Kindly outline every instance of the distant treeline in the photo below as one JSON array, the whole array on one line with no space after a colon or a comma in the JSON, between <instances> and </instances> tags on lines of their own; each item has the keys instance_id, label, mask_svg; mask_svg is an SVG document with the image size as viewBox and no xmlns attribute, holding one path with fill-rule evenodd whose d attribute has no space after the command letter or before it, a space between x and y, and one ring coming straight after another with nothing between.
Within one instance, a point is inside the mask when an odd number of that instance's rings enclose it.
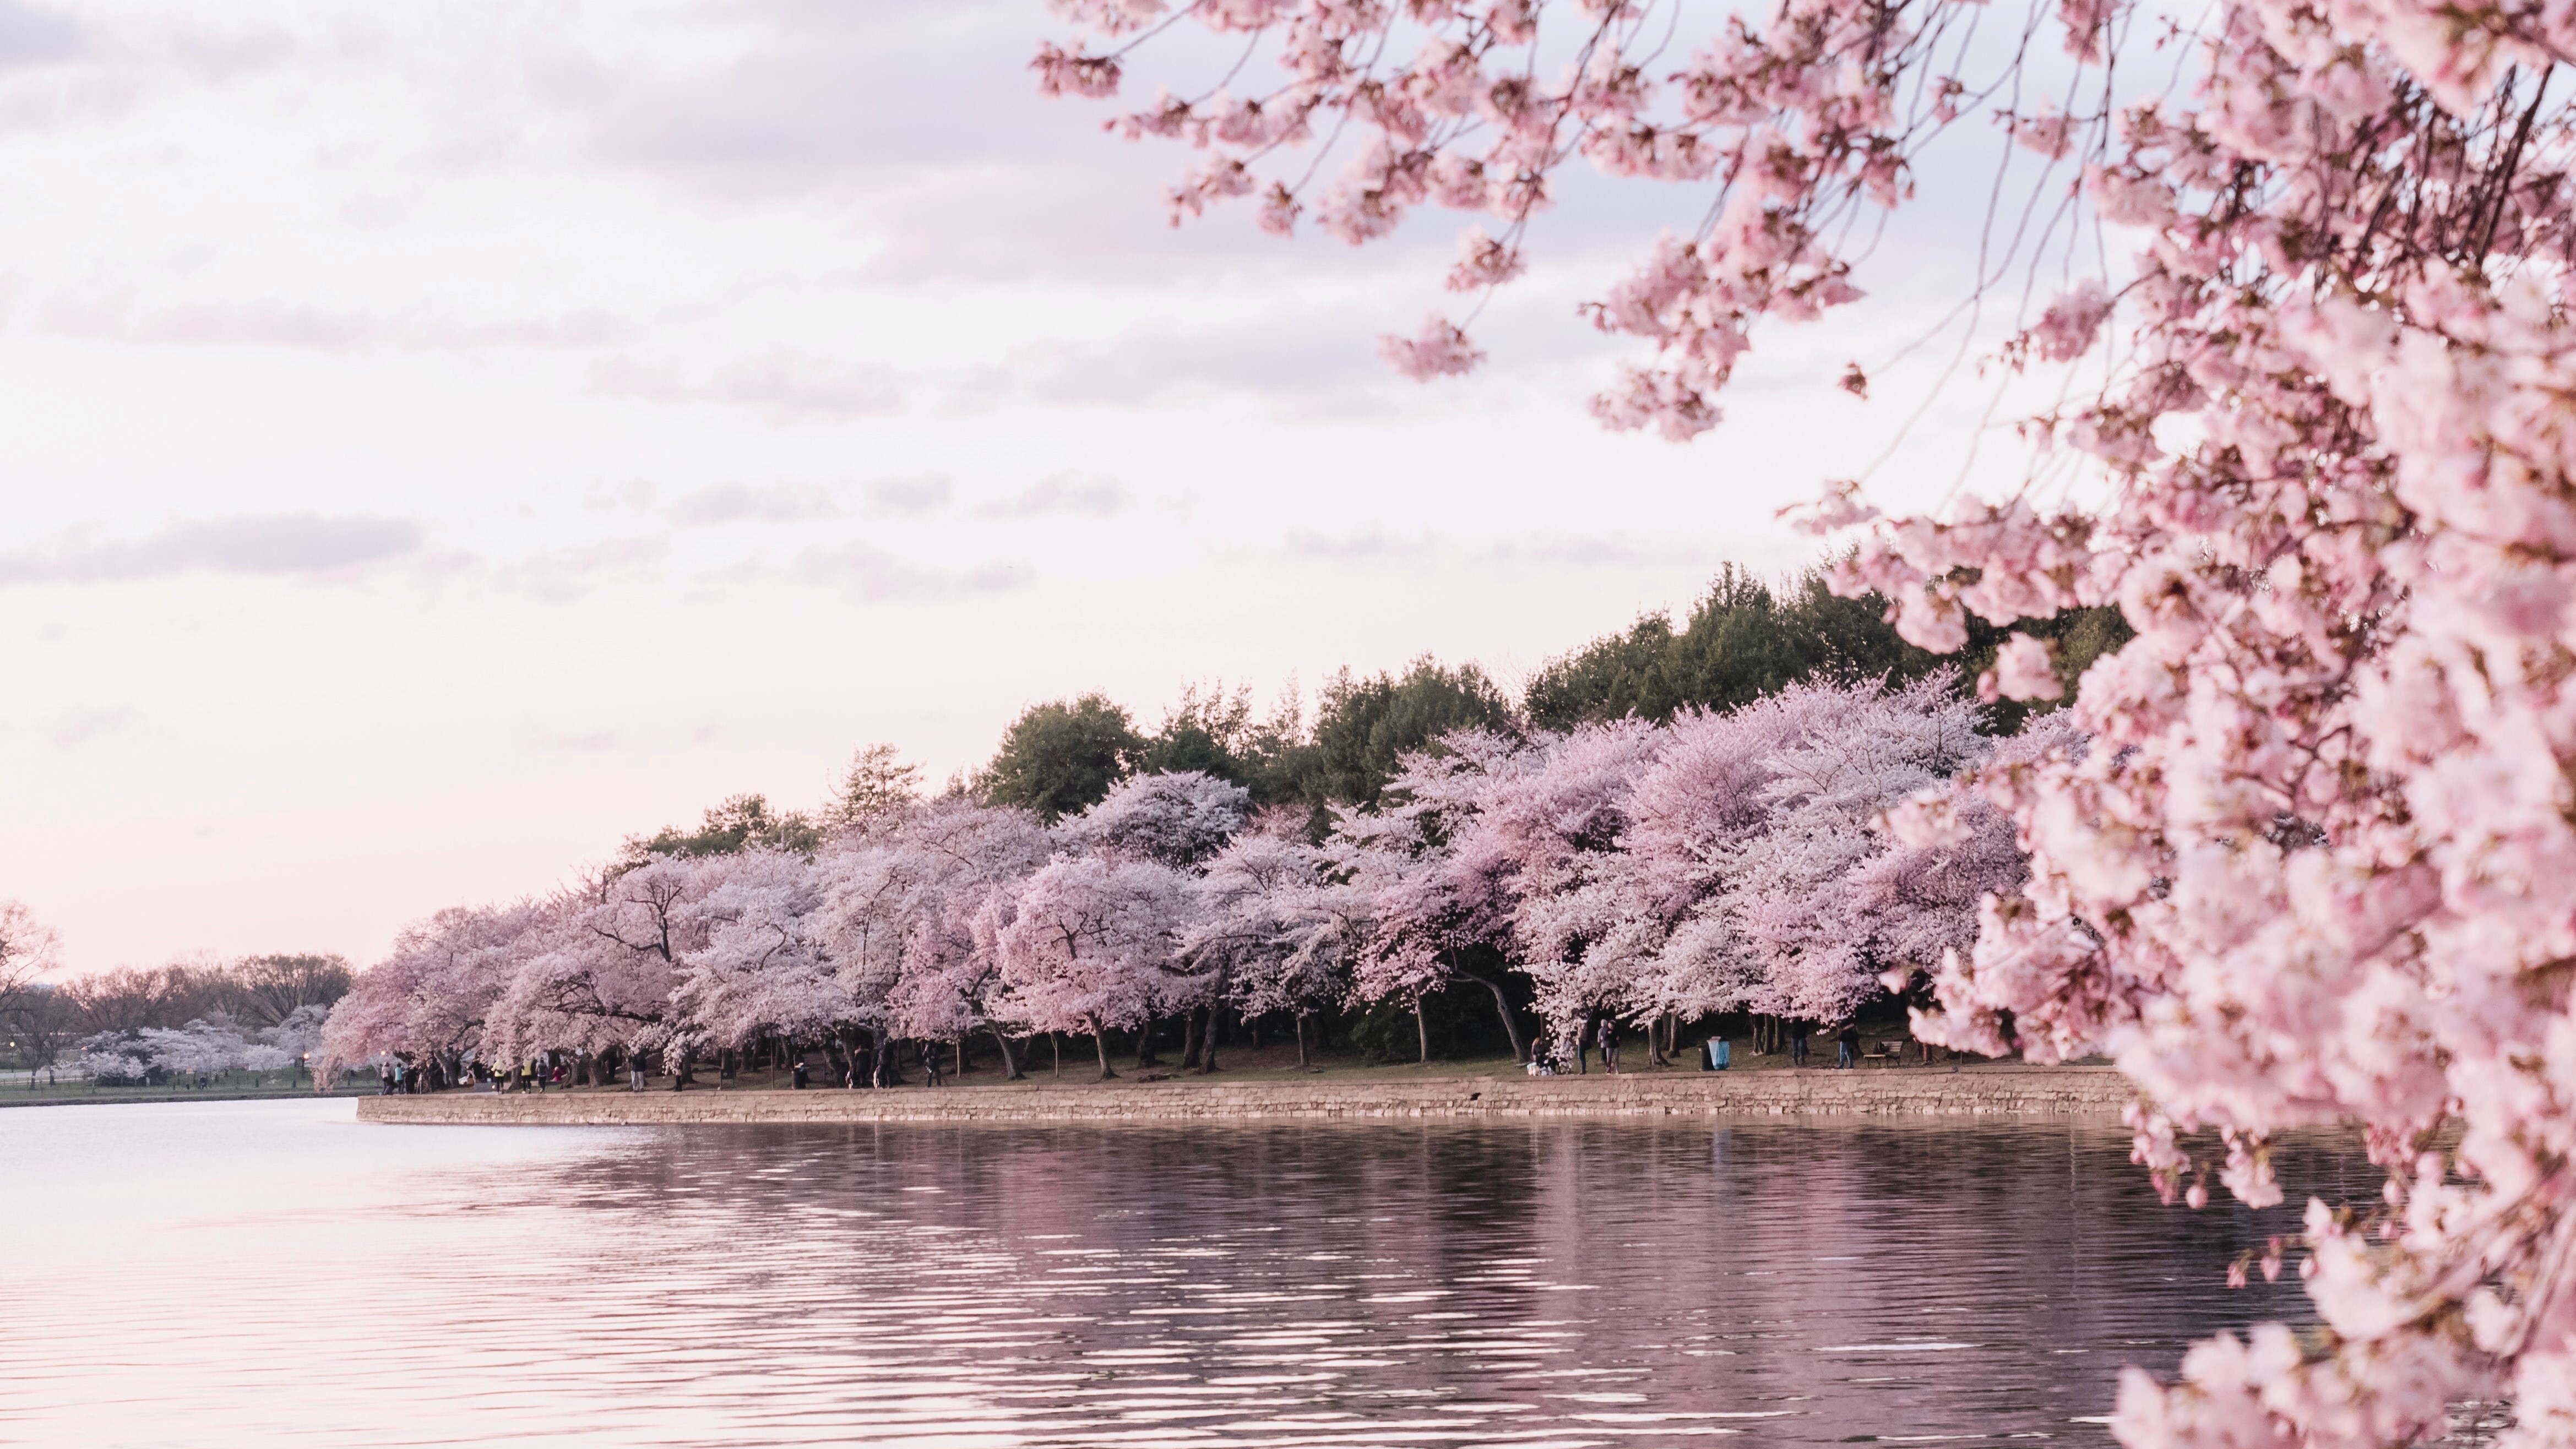
<instances>
[{"instance_id":1,"label":"distant treeline","mask_svg":"<svg viewBox=\"0 0 2576 1449\"><path fill-rule=\"evenodd\" d=\"M1318 839L1333 805L1373 807L1404 756L1456 728L1563 730L1629 716L1665 723L1686 706L1726 711L1808 680L1878 679L1901 685L1949 666L1969 689L2009 632L1971 618L1969 646L1956 656L1936 656L1903 640L1886 620L1885 598L1834 596L1822 566L1775 584L1728 565L1678 625L1662 610L1542 665L1517 701L1476 664L1445 665L1426 654L1398 673L1339 671L1323 684L1311 723L1293 698L1258 716L1249 689L1188 688L1150 733L1123 707L1097 692L1030 706L1007 728L993 759L950 785L988 804L1021 806L1050 822L1080 813L1130 776L1195 770L1245 788L1256 806L1303 808ZM861 759L840 799L816 814L778 811L761 795L739 796L708 812L698 829L672 828L627 842L628 859L726 854L759 844L810 851L837 825L870 812L869 791L910 783L890 748L879 746ZM2081 671L2130 636L2116 608L2079 609L2014 627L2053 644L2068 698ZM2002 699L1987 708L1988 729L2012 735L2035 706Z\"/></svg>"},{"instance_id":2,"label":"distant treeline","mask_svg":"<svg viewBox=\"0 0 2576 1449\"><path fill-rule=\"evenodd\" d=\"M0 1005L0 1055L16 1066L51 1066L73 1045L105 1033L183 1030L196 1021L216 1023L249 1034L280 1027L302 1007L329 1007L349 991L353 970L338 955L272 954L220 962L182 963L150 968L120 968L58 982L29 982L16 987Z\"/></svg>"}]
</instances>

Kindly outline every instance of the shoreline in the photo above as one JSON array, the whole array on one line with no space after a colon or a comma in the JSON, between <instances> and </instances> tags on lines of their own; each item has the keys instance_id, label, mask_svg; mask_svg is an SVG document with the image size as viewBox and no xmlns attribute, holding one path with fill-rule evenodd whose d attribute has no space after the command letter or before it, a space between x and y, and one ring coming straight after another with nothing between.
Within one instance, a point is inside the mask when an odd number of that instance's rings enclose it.
<instances>
[{"instance_id":1,"label":"shoreline","mask_svg":"<svg viewBox=\"0 0 2576 1449\"><path fill-rule=\"evenodd\" d=\"M1740 1118L1789 1116L1928 1117L1996 1116L2117 1118L2134 1093L2115 1067L1970 1067L1840 1071L1828 1069L1539 1078L1478 1075L1403 1080L1175 1081L1067 1085L1029 1082L950 1087L667 1090L588 1089L501 1093L467 1091L358 1098L359 1121L393 1125L642 1125L868 1123L1043 1123L1164 1125L1195 1122Z\"/></svg>"},{"instance_id":2,"label":"shoreline","mask_svg":"<svg viewBox=\"0 0 2576 1449\"><path fill-rule=\"evenodd\" d=\"M210 1102L339 1100L361 1098L373 1092L336 1088L322 1093L295 1090L255 1091L155 1092L130 1096L21 1094L0 1093L0 1109L75 1106L161 1105Z\"/></svg>"}]
</instances>

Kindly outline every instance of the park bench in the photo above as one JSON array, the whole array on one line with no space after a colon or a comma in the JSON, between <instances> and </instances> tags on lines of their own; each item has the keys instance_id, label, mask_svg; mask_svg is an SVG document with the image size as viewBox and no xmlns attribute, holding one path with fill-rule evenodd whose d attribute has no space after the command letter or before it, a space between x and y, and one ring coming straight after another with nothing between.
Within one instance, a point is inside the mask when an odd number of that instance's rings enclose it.
<instances>
[{"instance_id":1,"label":"park bench","mask_svg":"<svg viewBox=\"0 0 2576 1449\"><path fill-rule=\"evenodd\" d=\"M1904 1050L1910 1043L1904 1039L1881 1039L1867 1045L1869 1049L1864 1051L1861 1058L1864 1063L1873 1061L1893 1064L1901 1059Z\"/></svg>"}]
</instances>

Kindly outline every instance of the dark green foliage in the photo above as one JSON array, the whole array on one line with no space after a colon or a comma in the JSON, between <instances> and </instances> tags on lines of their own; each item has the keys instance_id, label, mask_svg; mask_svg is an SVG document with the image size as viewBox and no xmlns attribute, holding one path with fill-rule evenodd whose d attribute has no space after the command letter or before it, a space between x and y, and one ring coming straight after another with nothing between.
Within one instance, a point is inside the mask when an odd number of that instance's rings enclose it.
<instances>
[{"instance_id":1,"label":"dark green foliage","mask_svg":"<svg viewBox=\"0 0 2576 1449\"><path fill-rule=\"evenodd\" d=\"M1296 779L1294 798L1318 808L1331 802L1373 807L1402 754L1420 750L1444 732L1474 726L1508 732L1519 728L1515 713L1498 687L1473 663L1448 668L1426 655L1416 659L1401 677L1383 673L1363 678L1341 670L1323 689L1312 740L1290 768Z\"/></svg>"},{"instance_id":2,"label":"dark green foliage","mask_svg":"<svg viewBox=\"0 0 2576 1449\"><path fill-rule=\"evenodd\" d=\"M1534 726L1563 730L1581 722L1635 715L1660 722L1687 705L1728 710L1818 674L1911 679L1938 667L1942 660L1903 641L1883 619L1887 603L1876 595L1848 600L1831 594L1821 568L1807 570L1778 589L1731 565L1722 571L1678 633L1662 613L1644 615L1626 634L1609 636L1544 666L1529 685L1526 708Z\"/></svg>"},{"instance_id":3,"label":"dark green foliage","mask_svg":"<svg viewBox=\"0 0 2576 1449\"><path fill-rule=\"evenodd\" d=\"M1221 685L1185 687L1180 701L1169 710L1159 731L1145 741L1137 762L1138 771L1155 773L1194 770L1244 786L1259 806L1297 799L1294 763L1301 746L1301 720L1293 693L1265 721L1253 718L1250 688L1240 686L1229 692Z\"/></svg>"},{"instance_id":4,"label":"dark green foliage","mask_svg":"<svg viewBox=\"0 0 2576 1449\"><path fill-rule=\"evenodd\" d=\"M1688 705L1726 711L1813 676L1909 680L1946 666L1957 669L1963 687L1972 687L2009 631L1971 620L1969 646L1956 656L1936 656L1904 641L1884 618L1888 602L1875 594L1846 600L1831 593L1823 568L1811 568L1777 589L1730 565L1721 573L1678 633L1663 613L1643 615L1625 634L1607 636L1544 666L1528 686L1525 709L1533 726L1555 729L1632 714L1661 722ZM2114 609L2071 610L2051 620L2024 622L2020 631L2059 641L2061 675L2069 684L2094 659L2130 636ZM1993 726L2001 733L2016 730L2033 707L2007 701L1994 707Z\"/></svg>"},{"instance_id":5,"label":"dark green foliage","mask_svg":"<svg viewBox=\"0 0 2576 1449\"><path fill-rule=\"evenodd\" d=\"M621 862L630 869L653 856L698 857L731 854L756 846L810 852L820 844L821 832L803 812L774 812L761 794L738 795L705 812L699 830L687 832L668 826L649 838L629 838Z\"/></svg>"},{"instance_id":6,"label":"dark green foliage","mask_svg":"<svg viewBox=\"0 0 2576 1449\"><path fill-rule=\"evenodd\" d=\"M1951 660L1960 668L1963 686L1972 688L1978 675L1991 666L2003 641L2017 631L2056 645L2055 671L2063 691L2059 700L2025 702L2001 699L1989 707L1989 732L2000 735L2016 734L2028 718L2058 709L2073 699L2082 672L2104 654L2115 652L2135 635L2115 606L2065 610L2047 620L2027 620L2002 628L1971 617L1968 624L1969 644Z\"/></svg>"},{"instance_id":7,"label":"dark green foliage","mask_svg":"<svg viewBox=\"0 0 2576 1449\"><path fill-rule=\"evenodd\" d=\"M1428 1036L1432 1061L1511 1055L1511 1040L1498 1018L1490 991L1478 982L1459 980L1424 997L1422 1026ZM1317 1038L1333 1048L1355 1051L1368 1063L1410 1063L1419 1060L1421 1038L1410 1003L1393 996L1367 1005L1355 1005L1335 1014ZM1520 972L1500 974L1525 1033L1535 1031L1538 1022L1529 1002L1528 978Z\"/></svg>"},{"instance_id":8,"label":"dark green foliage","mask_svg":"<svg viewBox=\"0 0 2576 1449\"><path fill-rule=\"evenodd\" d=\"M1148 743L1135 732L1127 711L1094 692L1074 699L1029 706L1006 731L998 753L976 779L976 793L991 804L1024 806L1050 821L1081 811L1105 796L1143 757Z\"/></svg>"}]
</instances>

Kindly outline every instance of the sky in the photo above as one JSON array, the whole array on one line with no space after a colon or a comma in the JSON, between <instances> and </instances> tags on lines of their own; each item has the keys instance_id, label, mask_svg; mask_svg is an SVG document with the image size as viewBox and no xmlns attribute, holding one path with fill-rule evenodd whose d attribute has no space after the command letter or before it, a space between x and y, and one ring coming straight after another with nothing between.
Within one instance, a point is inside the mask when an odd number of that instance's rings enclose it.
<instances>
[{"instance_id":1,"label":"sky","mask_svg":"<svg viewBox=\"0 0 2576 1449\"><path fill-rule=\"evenodd\" d=\"M1938 314L1939 227L1874 264L1871 301L1841 323L1764 333L1716 431L1687 446L1601 430L1582 403L1637 354L1575 311L1706 197L1576 178L1537 234L1533 268L1476 326L1494 361L1473 378L1418 385L1379 363L1373 339L1433 312L1463 218L1434 212L1382 246L1268 239L1234 213L1173 229L1160 200L1188 153L1104 136L1099 105L1036 97L1025 61L1059 27L1036 0L452 0L438 6L0 1L0 422L0 889L58 929L72 973L215 952L328 951L371 962L403 924L445 907L547 890L643 834L741 791L810 805L860 744L892 741L938 780L980 762L1027 703L1101 689L1151 724L1187 684L1249 683L1261 701L1426 654L1478 662L1507 683L1652 608L1682 609L1723 563L1791 570L1819 551L1773 516L1847 475L1889 504L1935 504L1993 455L1983 394L1864 406L1831 386L1847 360L1889 355L1896 396L1942 347L1892 358Z\"/></svg>"}]
</instances>

